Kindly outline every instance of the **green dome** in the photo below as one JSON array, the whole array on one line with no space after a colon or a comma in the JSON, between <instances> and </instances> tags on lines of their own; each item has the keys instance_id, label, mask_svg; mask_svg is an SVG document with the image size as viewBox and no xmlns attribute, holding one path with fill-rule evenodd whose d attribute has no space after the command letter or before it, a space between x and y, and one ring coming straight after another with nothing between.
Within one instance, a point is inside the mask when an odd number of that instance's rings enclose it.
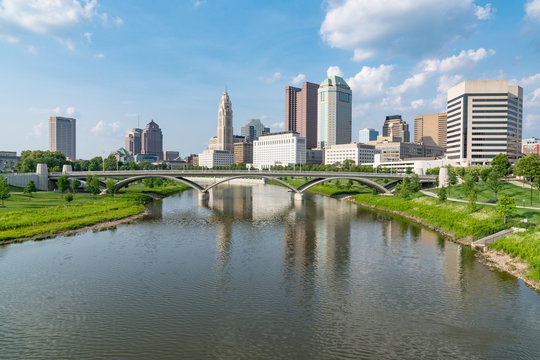
<instances>
[{"instance_id":1,"label":"green dome","mask_svg":"<svg viewBox=\"0 0 540 360\"><path fill-rule=\"evenodd\" d=\"M347 89L351 89L343 78L335 75L333 75L324 80L321 84L321 86L326 86L324 85L331 86L335 86L342 87Z\"/></svg>"}]
</instances>

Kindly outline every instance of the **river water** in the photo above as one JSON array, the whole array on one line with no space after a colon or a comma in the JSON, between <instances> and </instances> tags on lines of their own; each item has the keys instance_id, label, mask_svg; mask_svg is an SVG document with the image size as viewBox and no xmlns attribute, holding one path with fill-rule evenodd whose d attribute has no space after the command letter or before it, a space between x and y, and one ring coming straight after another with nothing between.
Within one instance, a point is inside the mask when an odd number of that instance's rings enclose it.
<instances>
[{"instance_id":1,"label":"river water","mask_svg":"<svg viewBox=\"0 0 540 360\"><path fill-rule=\"evenodd\" d=\"M505 273L491 271L475 261L473 251L443 239L431 231L404 221L362 209L350 203L319 196L308 197L303 203L295 203L283 188L267 185L223 186L214 189L208 204L199 204L197 194L191 191L155 202L150 219L111 230L0 247L0 358L120 358L223 359L402 359L435 358L470 359L538 359L540 354L540 295Z\"/></svg>"}]
</instances>

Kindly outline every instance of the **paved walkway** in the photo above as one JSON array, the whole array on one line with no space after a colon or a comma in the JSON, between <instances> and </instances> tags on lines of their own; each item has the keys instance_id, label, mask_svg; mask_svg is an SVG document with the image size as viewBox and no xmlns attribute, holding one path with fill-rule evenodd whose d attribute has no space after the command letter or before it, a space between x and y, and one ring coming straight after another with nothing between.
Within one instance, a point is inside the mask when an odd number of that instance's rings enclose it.
<instances>
[{"instance_id":1,"label":"paved walkway","mask_svg":"<svg viewBox=\"0 0 540 360\"><path fill-rule=\"evenodd\" d=\"M421 190L421 192L425 195L433 197L438 198L438 195L429 191L425 190ZM469 201L460 199L452 198L448 197L447 200L455 202L468 203L469 203ZM521 206L516 206L516 208L524 209L539 210L540 210L540 208L535 207ZM476 204L492 206L494 206L497 204L493 203L477 202Z\"/></svg>"}]
</instances>

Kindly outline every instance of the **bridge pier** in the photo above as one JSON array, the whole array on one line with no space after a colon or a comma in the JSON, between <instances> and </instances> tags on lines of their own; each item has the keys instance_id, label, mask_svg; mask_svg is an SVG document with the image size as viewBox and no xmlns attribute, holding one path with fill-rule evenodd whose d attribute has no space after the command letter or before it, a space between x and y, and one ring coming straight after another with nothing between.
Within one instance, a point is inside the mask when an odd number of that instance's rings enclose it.
<instances>
[{"instance_id":1,"label":"bridge pier","mask_svg":"<svg viewBox=\"0 0 540 360\"><path fill-rule=\"evenodd\" d=\"M204 202L209 200L209 194L208 192L204 192L200 191L199 194L199 202Z\"/></svg>"},{"instance_id":2,"label":"bridge pier","mask_svg":"<svg viewBox=\"0 0 540 360\"><path fill-rule=\"evenodd\" d=\"M304 198L304 194L303 193L295 192L294 195L294 200L300 202L302 202Z\"/></svg>"}]
</instances>

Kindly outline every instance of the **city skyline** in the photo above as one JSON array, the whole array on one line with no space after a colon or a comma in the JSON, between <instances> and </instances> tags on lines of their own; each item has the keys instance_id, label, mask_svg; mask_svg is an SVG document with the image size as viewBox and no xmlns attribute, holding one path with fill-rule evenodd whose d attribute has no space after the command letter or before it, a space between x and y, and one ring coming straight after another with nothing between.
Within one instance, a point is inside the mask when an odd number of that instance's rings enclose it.
<instances>
[{"instance_id":1,"label":"city skyline","mask_svg":"<svg viewBox=\"0 0 540 360\"><path fill-rule=\"evenodd\" d=\"M126 132L155 118L165 133L163 149L180 151L181 156L202 151L215 131L216 98L226 88L235 102L235 129L251 118L258 118L275 132L283 129L285 120L283 93L286 85L299 86L305 81L319 84L329 75L341 75L351 87L353 94L352 141L359 130L368 127L381 131L385 116L399 113L412 128L414 116L446 111L446 90L464 80L505 79L524 88L523 138L540 135L540 71L535 64L540 46L540 1L505 2L501 1L426 1L421 4L402 4L400 10L381 2L367 10L370 2L361 0L317 3L304 1L263 4L193 1L178 3L159 2L150 7L141 1L128 4L97 1L57 1L55 6L32 9L24 2L1 0L0 5L0 47L4 54L1 61L6 74L0 87L5 95L0 101L3 110L5 130L0 135L3 151L47 149L47 119L51 116L77 117L77 155L82 159L110 153L122 145ZM53 12L58 15L70 13L75 15L55 22L49 20ZM250 21L229 25L249 13ZM442 12L452 13L447 19L436 18ZM409 24L404 31L391 23ZM366 36L366 27L375 27ZM375 28L376 23L387 25Z\"/></svg>"}]
</instances>

